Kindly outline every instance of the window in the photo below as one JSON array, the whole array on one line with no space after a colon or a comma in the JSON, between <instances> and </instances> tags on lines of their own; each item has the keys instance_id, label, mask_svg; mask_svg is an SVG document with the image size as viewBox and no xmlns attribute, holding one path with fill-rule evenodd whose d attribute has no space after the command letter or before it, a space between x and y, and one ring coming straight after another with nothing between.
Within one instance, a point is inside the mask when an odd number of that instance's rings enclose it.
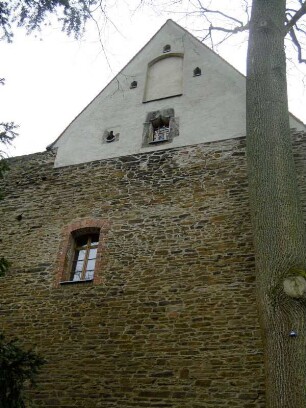
<instances>
[{"instance_id":1,"label":"window","mask_svg":"<svg viewBox=\"0 0 306 408\"><path fill-rule=\"evenodd\" d=\"M79 237L75 239L74 258L71 272L70 281L80 281L93 280L97 255L97 251L99 242L99 234L87 234Z\"/></svg>"},{"instance_id":2,"label":"window","mask_svg":"<svg viewBox=\"0 0 306 408\"><path fill-rule=\"evenodd\" d=\"M106 142L109 143L114 141L115 140L115 136L113 132L114 131L109 131L107 136L106 137Z\"/></svg>"},{"instance_id":3,"label":"window","mask_svg":"<svg viewBox=\"0 0 306 408\"><path fill-rule=\"evenodd\" d=\"M62 231L62 236L57 259L56 276L54 287L67 284L88 283L92 282L97 284L102 282L102 276L101 267L106 249L105 244L106 234L110 225L108 221L97 218L85 218L64 227Z\"/></svg>"},{"instance_id":4,"label":"window","mask_svg":"<svg viewBox=\"0 0 306 408\"><path fill-rule=\"evenodd\" d=\"M153 144L170 143L173 141L173 138L179 135L179 118L174 117L174 109L169 108L161 110L150 112L147 115L146 120L144 124L144 128L143 137L142 147L147 147Z\"/></svg>"},{"instance_id":5,"label":"window","mask_svg":"<svg viewBox=\"0 0 306 408\"><path fill-rule=\"evenodd\" d=\"M194 77L197 76L201 76L201 69L198 67L196 67L193 71L193 75Z\"/></svg>"},{"instance_id":6,"label":"window","mask_svg":"<svg viewBox=\"0 0 306 408\"><path fill-rule=\"evenodd\" d=\"M170 123L170 118L169 116L167 117L159 115L158 117L151 120L151 135L149 142L150 144L155 143L163 142L168 140L169 138L170 130L169 121Z\"/></svg>"},{"instance_id":7,"label":"window","mask_svg":"<svg viewBox=\"0 0 306 408\"><path fill-rule=\"evenodd\" d=\"M105 130L102 137L102 143L110 143L119 141L119 138L120 134L118 131L117 133L115 129L111 129L113 130Z\"/></svg>"},{"instance_id":8,"label":"window","mask_svg":"<svg viewBox=\"0 0 306 408\"><path fill-rule=\"evenodd\" d=\"M167 53L171 51L171 47L170 44L168 44L164 46L163 49L163 53Z\"/></svg>"},{"instance_id":9,"label":"window","mask_svg":"<svg viewBox=\"0 0 306 408\"><path fill-rule=\"evenodd\" d=\"M130 88L131 89L137 88L137 81L133 81L132 83L131 81Z\"/></svg>"}]
</instances>

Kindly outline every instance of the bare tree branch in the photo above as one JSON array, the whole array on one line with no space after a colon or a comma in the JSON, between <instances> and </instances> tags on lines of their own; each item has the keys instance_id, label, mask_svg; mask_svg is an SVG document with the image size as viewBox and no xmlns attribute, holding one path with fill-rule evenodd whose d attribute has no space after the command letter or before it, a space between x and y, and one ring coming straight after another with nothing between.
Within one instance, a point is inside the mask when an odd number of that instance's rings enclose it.
<instances>
[{"instance_id":1,"label":"bare tree branch","mask_svg":"<svg viewBox=\"0 0 306 408\"><path fill-rule=\"evenodd\" d=\"M201 2L201 0L197 0L200 10L204 13L208 13L217 14L222 16L237 23L241 26L245 25L243 23L243 22L234 17L231 16L224 13L219 10L212 10L205 7L203 5Z\"/></svg>"},{"instance_id":2,"label":"bare tree branch","mask_svg":"<svg viewBox=\"0 0 306 408\"><path fill-rule=\"evenodd\" d=\"M295 28L296 30L302 33L306 36L306 28L304 29L300 28L296 23Z\"/></svg>"},{"instance_id":3,"label":"bare tree branch","mask_svg":"<svg viewBox=\"0 0 306 408\"><path fill-rule=\"evenodd\" d=\"M294 45L296 46L298 54L298 61L301 63L306 63L306 59L304 58L303 57L302 52L302 48L295 33L294 28L291 28L291 30L289 32L291 38Z\"/></svg>"},{"instance_id":4,"label":"bare tree branch","mask_svg":"<svg viewBox=\"0 0 306 408\"><path fill-rule=\"evenodd\" d=\"M224 42L224 40L230 37L231 35L236 34L241 32L246 31L249 29L249 23L248 23L243 26L236 27L232 29L223 27L210 25L208 32L206 36L204 36L203 41L204 41L209 38L211 39L212 46L212 50L214 48L212 38L212 32L215 31L219 31L227 33L227 34L224 39L220 41L217 45L219 45Z\"/></svg>"},{"instance_id":5,"label":"bare tree branch","mask_svg":"<svg viewBox=\"0 0 306 408\"><path fill-rule=\"evenodd\" d=\"M246 31L249 29L249 23L245 24L245 25L232 28L233 29L223 27L215 26L210 26L209 31L215 30L220 31L221 31L234 34L241 32Z\"/></svg>"},{"instance_id":6,"label":"bare tree branch","mask_svg":"<svg viewBox=\"0 0 306 408\"><path fill-rule=\"evenodd\" d=\"M302 2L302 0L300 0L301 7L298 11L297 9L296 13L292 16L291 20L289 20L285 26L286 28L286 33L290 33L291 29L295 26L297 22L302 16L306 14L306 0Z\"/></svg>"},{"instance_id":7,"label":"bare tree branch","mask_svg":"<svg viewBox=\"0 0 306 408\"><path fill-rule=\"evenodd\" d=\"M244 10L247 16L248 21L250 20L249 7L248 1L246 0L244 0L245 6Z\"/></svg>"},{"instance_id":8,"label":"bare tree branch","mask_svg":"<svg viewBox=\"0 0 306 408\"><path fill-rule=\"evenodd\" d=\"M288 8L286 10L287 14L291 14L289 13L287 12L291 12L295 13L299 10Z\"/></svg>"},{"instance_id":9,"label":"bare tree branch","mask_svg":"<svg viewBox=\"0 0 306 408\"><path fill-rule=\"evenodd\" d=\"M241 20L219 10L214 10L204 6L201 0L196 0L198 9L197 13L204 17L209 24L209 28L207 30L207 34L203 37L203 41L210 38L212 48L214 48L214 43L212 39L212 35L213 31L218 31L223 32L228 34L221 41L218 45L222 43L226 39L232 35L248 30L249 26L249 21L248 4L246 0L245 1L245 12L247 16L247 22L245 23ZM219 26L214 25L208 16L210 15L216 15L226 20L228 27L224 26Z\"/></svg>"}]
</instances>

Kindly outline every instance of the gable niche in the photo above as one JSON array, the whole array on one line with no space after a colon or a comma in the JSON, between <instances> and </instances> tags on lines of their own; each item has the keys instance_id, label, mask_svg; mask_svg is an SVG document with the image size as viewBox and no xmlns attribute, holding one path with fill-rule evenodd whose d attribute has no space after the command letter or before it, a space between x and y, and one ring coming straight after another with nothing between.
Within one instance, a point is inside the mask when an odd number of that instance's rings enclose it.
<instances>
[{"instance_id":1,"label":"gable niche","mask_svg":"<svg viewBox=\"0 0 306 408\"><path fill-rule=\"evenodd\" d=\"M144 98L143 102L147 102L175 96L182 95L183 89L183 54L179 53L170 53L172 54L163 55L155 59L148 64L148 65Z\"/></svg>"}]
</instances>

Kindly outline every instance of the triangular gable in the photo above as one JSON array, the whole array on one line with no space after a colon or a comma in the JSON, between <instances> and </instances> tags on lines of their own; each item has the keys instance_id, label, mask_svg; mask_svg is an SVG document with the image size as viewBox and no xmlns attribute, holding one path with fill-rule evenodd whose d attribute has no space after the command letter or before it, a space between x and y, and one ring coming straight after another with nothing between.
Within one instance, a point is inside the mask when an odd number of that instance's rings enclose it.
<instances>
[{"instance_id":1,"label":"triangular gable","mask_svg":"<svg viewBox=\"0 0 306 408\"><path fill-rule=\"evenodd\" d=\"M245 136L245 77L229 64L172 20L168 20L152 38L121 71L71 123L50 147L57 148L56 167L64 166L97 160L189 145ZM304 131L304 125L291 115L291 126ZM153 140L157 128L164 140Z\"/></svg>"}]
</instances>

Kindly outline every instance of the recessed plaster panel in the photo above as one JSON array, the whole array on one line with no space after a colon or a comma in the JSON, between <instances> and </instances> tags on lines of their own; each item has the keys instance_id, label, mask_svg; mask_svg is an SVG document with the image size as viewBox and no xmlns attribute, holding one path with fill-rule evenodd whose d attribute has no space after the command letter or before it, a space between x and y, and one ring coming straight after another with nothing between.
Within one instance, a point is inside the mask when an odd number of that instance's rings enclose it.
<instances>
[{"instance_id":1,"label":"recessed plaster panel","mask_svg":"<svg viewBox=\"0 0 306 408\"><path fill-rule=\"evenodd\" d=\"M177 95L182 94L183 84L183 58L180 56L168 56L165 58L159 59L153 63L148 66L144 101L147 101L164 98Z\"/></svg>"}]
</instances>

